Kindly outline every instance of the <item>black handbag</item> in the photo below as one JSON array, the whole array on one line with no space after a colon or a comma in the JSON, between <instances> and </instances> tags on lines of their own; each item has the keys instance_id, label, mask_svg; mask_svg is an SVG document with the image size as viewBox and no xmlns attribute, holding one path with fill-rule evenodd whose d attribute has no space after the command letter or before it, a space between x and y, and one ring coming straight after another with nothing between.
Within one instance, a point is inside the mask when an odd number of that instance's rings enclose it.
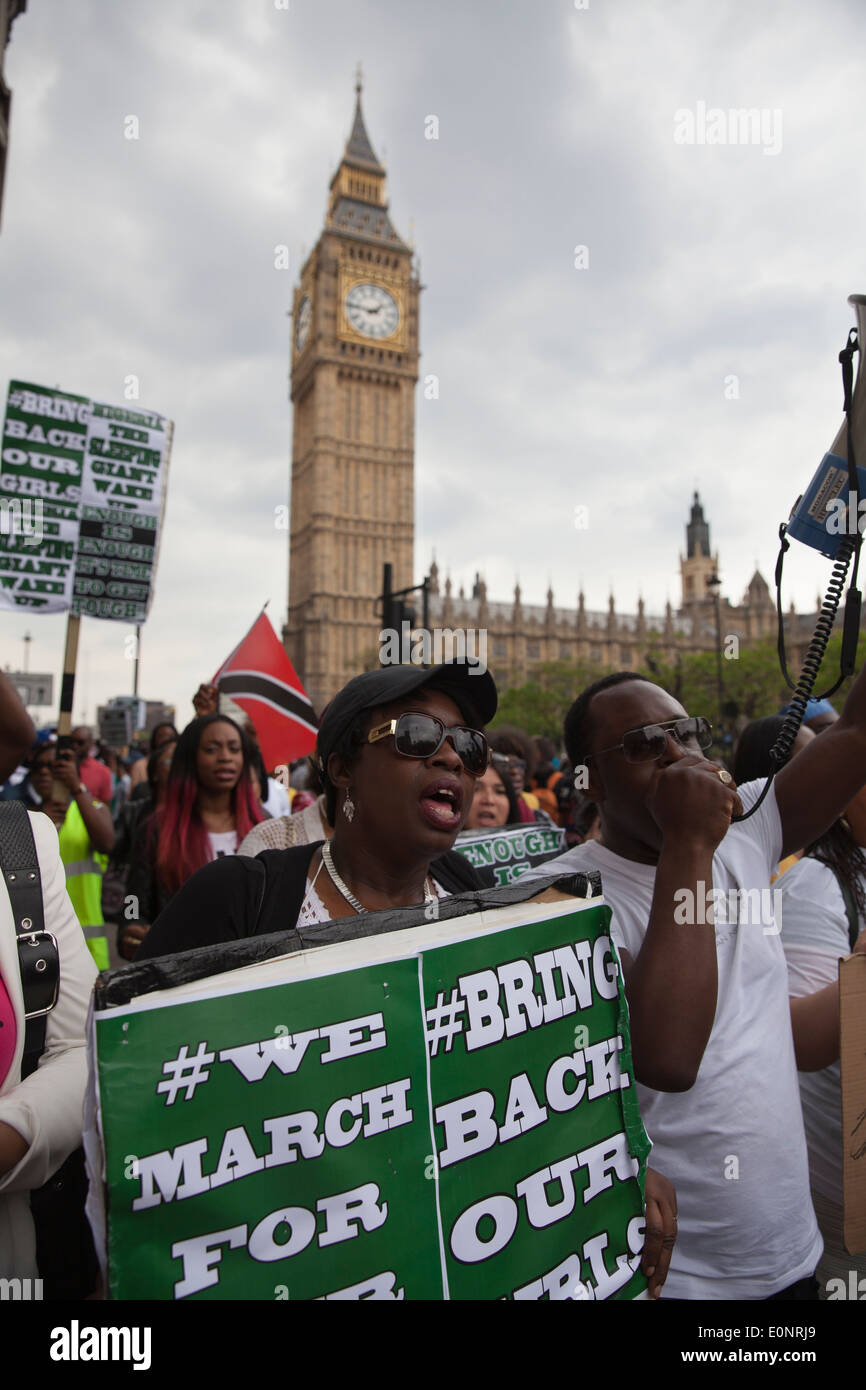
<instances>
[{"instance_id":1,"label":"black handbag","mask_svg":"<svg viewBox=\"0 0 866 1390\"><path fill-rule=\"evenodd\" d=\"M22 1081L34 1071L45 1048L47 1017L57 1000L60 980L59 950L54 935L45 929L41 876L28 814L23 802L0 803L0 862L12 909L16 932L25 1014L25 1036L21 1070ZM43 1187L31 1192L31 1208L36 1234L37 1265L43 1286L43 1298L50 1300L85 1298L95 1290L99 1277L99 1266L84 1208L88 1188L83 1149L78 1147Z\"/></svg>"}]
</instances>

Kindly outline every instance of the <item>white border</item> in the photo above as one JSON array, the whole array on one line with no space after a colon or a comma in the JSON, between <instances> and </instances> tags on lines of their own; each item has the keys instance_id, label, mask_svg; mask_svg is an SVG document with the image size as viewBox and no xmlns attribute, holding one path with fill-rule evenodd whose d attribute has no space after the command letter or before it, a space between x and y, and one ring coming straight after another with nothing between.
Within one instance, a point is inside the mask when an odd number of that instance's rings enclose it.
<instances>
[{"instance_id":1,"label":"white border","mask_svg":"<svg viewBox=\"0 0 866 1390\"><path fill-rule=\"evenodd\" d=\"M96 1022L165 1008L345 973L361 968L412 959L421 953L538 922L605 905L603 897L584 899L569 897L566 901L515 905L476 913L442 922L431 928L416 926L371 937L365 937L306 950L222 972L218 977L223 983L214 988L212 976L143 995L124 1005L94 1011ZM256 980L249 979L249 971L257 971Z\"/></svg>"}]
</instances>

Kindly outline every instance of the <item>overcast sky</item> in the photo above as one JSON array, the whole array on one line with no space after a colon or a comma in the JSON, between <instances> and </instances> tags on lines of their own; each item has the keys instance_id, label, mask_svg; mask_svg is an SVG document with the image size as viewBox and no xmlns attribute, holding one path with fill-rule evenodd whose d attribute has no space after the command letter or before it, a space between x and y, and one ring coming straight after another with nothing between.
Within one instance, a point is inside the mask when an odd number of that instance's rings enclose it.
<instances>
[{"instance_id":1,"label":"overcast sky","mask_svg":"<svg viewBox=\"0 0 866 1390\"><path fill-rule=\"evenodd\" d=\"M853 321L846 295L866 291L862 105L866 10L860 0L588 0L438 0L131 0L30 0L5 56L14 105L0 247L0 391L12 377L122 404L126 376L140 378L140 404L177 422L156 593L142 646L141 694L175 703L184 722L198 681L209 679L265 603L279 632L287 604L288 532L274 527L275 509L288 501L291 417L288 393L289 310L298 269L323 227L327 186L351 127L355 62L364 64L364 114L375 150L388 167L392 222L408 238L411 220L422 272L421 372L439 377L439 399L416 398L416 580L426 572L432 551L458 587L482 569L490 598L509 601L518 576L525 601L574 605L581 583L590 609L605 608L611 588L622 612L680 602L678 559L693 488L701 490L726 594L738 601L756 565L771 582L778 527L833 440L842 416L837 354ZM132 689L124 624L83 619L75 716L94 719L97 702ZM21 666L24 631L32 632L30 670L60 670L66 617L2 614L3 665ZM702 143L701 110L760 109L764 132L755 143ZM830 565L796 544L788 555L787 596L810 609ZM675 140L683 110L695 114L695 143ZM274 246L289 246L290 270L274 269ZM138 117L139 139L125 139L126 117ZM428 115L439 118L439 139L425 139ZM588 508L588 528L574 529L576 506Z\"/></svg>"}]
</instances>

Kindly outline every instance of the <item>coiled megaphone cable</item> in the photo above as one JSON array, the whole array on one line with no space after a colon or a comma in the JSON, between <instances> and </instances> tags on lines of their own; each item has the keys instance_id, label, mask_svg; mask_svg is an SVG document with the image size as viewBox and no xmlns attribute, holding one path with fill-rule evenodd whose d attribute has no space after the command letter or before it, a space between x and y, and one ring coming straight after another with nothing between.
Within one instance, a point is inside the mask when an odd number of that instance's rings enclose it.
<instances>
[{"instance_id":1,"label":"coiled megaphone cable","mask_svg":"<svg viewBox=\"0 0 866 1390\"><path fill-rule=\"evenodd\" d=\"M732 823L740 823L755 814L765 799L776 774L789 760L830 639L852 558L854 565L845 606L842 653L839 679L817 698L823 699L833 694L854 671L861 610L861 596L856 586L863 537L858 524L853 533L842 536L821 609L796 685L790 679L785 658L781 581L784 555L790 544L786 537L787 526L783 523L779 527L780 549L775 572L778 624L778 650L782 672L789 688L794 692L780 732L768 755L771 769L760 795L748 812L732 817ZM847 454L849 497L857 497L858 482L852 424L853 384L853 355L861 349L856 329L850 329L845 349L838 354L843 376L844 408L847 425Z\"/></svg>"}]
</instances>

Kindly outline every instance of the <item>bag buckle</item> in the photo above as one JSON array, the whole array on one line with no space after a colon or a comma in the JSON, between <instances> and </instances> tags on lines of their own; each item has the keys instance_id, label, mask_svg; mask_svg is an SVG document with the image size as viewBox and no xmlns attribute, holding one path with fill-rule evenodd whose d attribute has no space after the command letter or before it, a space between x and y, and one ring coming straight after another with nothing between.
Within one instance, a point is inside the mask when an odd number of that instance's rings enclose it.
<instances>
[{"instance_id":1,"label":"bag buckle","mask_svg":"<svg viewBox=\"0 0 866 1390\"><path fill-rule=\"evenodd\" d=\"M53 949L53 957L56 962L59 957L59 952L56 937L50 932L43 930L33 931L19 934L18 938L19 944L26 942L35 952L42 943L49 944ZM26 1012L24 1016L25 1022L45 1015L53 1009L57 1002L59 990L59 975L55 975L52 998L47 1006ZM42 974L49 969L50 961L43 957L27 962L38 974Z\"/></svg>"}]
</instances>

